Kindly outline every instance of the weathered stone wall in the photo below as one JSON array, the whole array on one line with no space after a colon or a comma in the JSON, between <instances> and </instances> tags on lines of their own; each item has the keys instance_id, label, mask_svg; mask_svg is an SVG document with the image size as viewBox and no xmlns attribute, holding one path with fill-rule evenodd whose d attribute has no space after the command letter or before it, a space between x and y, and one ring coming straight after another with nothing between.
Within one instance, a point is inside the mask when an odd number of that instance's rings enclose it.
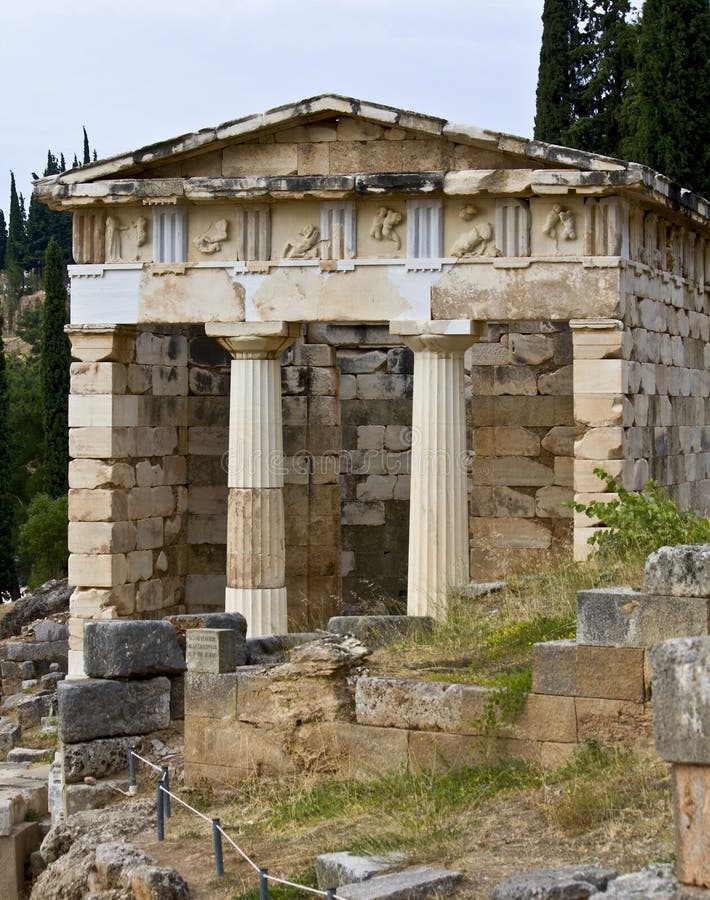
<instances>
[{"instance_id":1,"label":"weathered stone wall","mask_svg":"<svg viewBox=\"0 0 710 900\"><path fill-rule=\"evenodd\" d=\"M489 325L483 338L466 353L466 367L470 374L470 416L473 450L471 506L471 571L473 579L486 580L523 567L552 548L567 550L571 547L571 511L561 504L572 499L572 464L574 433L572 390L572 340L568 323L544 321Z\"/></svg>"},{"instance_id":2,"label":"weathered stone wall","mask_svg":"<svg viewBox=\"0 0 710 900\"><path fill-rule=\"evenodd\" d=\"M623 231L618 241L627 246L630 263L621 270L623 297L619 319L573 321L575 412L578 430L575 452L575 489L578 500L609 499L592 469L600 466L614 476L622 476L626 489L638 490L652 477L680 504L707 515L710 505L710 355L710 317L707 312L710 271L710 243L694 232L638 207L628 210L628 231ZM576 514L575 553L582 557L595 524L582 514Z\"/></svg>"},{"instance_id":3,"label":"weathered stone wall","mask_svg":"<svg viewBox=\"0 0 710 900\"><path fill-rule=\"evenodd\" d=\"M188 612L223 610L226 580L227 498L227 468L230 374L230 358L228 352L200 329L191 335L189 344L188 451L187 467L188 477L188 504L187 527L188 557L185 584L185 601Z\"/></svg>"},{"instance_id":4,"label":"weathered stone wall","mask_svg":"<svg viewBox=\"0 0 710 900\"><path fill-rule=\"evenodd\" d=\"M75 587L70 604L70 651L81 651L84 621L94 618L151 618L182 608L185 566L184 515L187 504L187 339L178 327L162 327L159 332L146 328L72 333L73 353L84 360L72 364L69 410L70 437L69 496L69 583ZM97 353L92 349L96 339L107 345Z\"/></svg>"}]
</instances>

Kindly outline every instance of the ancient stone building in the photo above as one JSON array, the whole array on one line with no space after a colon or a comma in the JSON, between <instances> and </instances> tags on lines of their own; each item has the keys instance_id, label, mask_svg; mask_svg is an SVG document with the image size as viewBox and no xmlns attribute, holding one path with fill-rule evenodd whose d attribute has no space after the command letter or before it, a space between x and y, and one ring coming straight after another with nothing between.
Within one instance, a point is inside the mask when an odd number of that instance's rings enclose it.
<instances>
[{"instance_id":1,"label":"ancient stone building","mask_svg":"<svg viewBox=\"0 0 710 900\"><path fill-rule=\"evenodd\" d=\"M442 614L448 585L497 574L551 548L582 554L593 523L573 516L563 500L590 500L604 487L592 472L599 465L634 489L653 476L683 503L705 511L710 483L710 317L710 211L706 202L639 165L551 146L362 101L324 95L173 139L35 182L36 195L55 208L74 211L74 265L71 269L72 392L70 399L70 552L72 673L80 674L83 623L91 618L151 617L182 610L239 609L255 635L302 625L370 593L408 597L409 612Z\"/></svg>"}]
</instances>

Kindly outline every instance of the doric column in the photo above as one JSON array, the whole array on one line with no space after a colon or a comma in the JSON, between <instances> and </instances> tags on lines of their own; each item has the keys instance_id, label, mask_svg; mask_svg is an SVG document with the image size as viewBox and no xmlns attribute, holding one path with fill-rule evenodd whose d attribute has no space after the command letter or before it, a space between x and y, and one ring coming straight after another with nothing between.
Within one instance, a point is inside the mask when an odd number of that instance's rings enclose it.
<instances>
[{"instance_id":1,"label":"doric column","mask_svg":"<svg viewBox=\"0 0 710 900\"><path fill-rule=\"evenodd\" d=\"M469 538L464 385L464 352L477 338L474 323L467 321L432 321L428 322L393 322L390 326L414 352L414 368L408 581L408 615L445 617L447 610L447 591L454 585L466 583L469 577Z\"/></svg>"},{"instance_id":2,"label":"doric column","mask_svg":"<svg viewBox=\"0 0 710 900\"><path fill-rule=\"evenodd\" d=\"M239 612L246 616L250 637L287 631L283 489L283 448L280 369L279 356L300 332L299 323L267 322L263 323L211 323L206 325L206 333L216 338L232 355L231 372L228 473L228 518L226 610Z\"/></svg>"}]
</instances>

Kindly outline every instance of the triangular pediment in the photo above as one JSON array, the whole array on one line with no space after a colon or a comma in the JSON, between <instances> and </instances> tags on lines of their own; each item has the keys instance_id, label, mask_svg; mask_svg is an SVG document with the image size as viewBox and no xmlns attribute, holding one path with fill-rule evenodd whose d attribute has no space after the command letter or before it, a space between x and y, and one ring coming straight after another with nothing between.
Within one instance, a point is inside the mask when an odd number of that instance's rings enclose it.
<instances>
[{"instance_id":1,"label":"triangular pediment","mask_svg":"<svg viewBox=\"0 0 710 900\"><path fill-rule=\"evenodd\" d=\"M382 171L416 171L475 168L574 168L584 170L623 170L627 165L620 161L471 126L454 124L444 119L374 103L333 95L323 95L172 138L90 164L39 182L58 180L65 184L84 183L107 179L145 177L192 177L244 175L300 175L298 166L284 149L281 154L265 151L247 153L245 147L267 147L273 142L284 148L290 145L368 143L370 152L379 141L391 151L375 153L374 165L380 160ZM338 151L335 168L346 170L347 152ZM412 141L427 142L418 155ZM264 172L258 172L259 157L264 159ZM217 165L216 154L226 158L222 166ZM314 158L305 168L320 168ZM358 158L355 154L352 171L358 171Z\"/></svg>"},{"instance_id":2,"label":"triangular pediment","mask_svg":"<svg viewBox=\"0 0 710 900\"><path fill-rule=\"evenodd\" d=\"M53 207L70 209L94 203L156 202L184 198L199 202L218 197L323 195L330 192L346 195L359 192L436 191L457 194L488 193L494 195L564 193L568 188L584 191L639 189L663 204L680 204L706 217L708 204L641 165L481 128L456 124L438 117L328 93L162 141L34 182L35 195Z\"/></svg>"}]
</instances>

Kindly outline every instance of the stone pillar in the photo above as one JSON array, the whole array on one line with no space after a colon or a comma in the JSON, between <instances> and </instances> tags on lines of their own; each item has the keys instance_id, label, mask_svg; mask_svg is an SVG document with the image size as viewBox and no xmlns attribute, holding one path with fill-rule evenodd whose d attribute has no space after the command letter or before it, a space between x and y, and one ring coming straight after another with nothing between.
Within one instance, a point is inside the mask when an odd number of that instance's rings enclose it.
<instances>
[{"instance_id":1,"label":"stone pillar","mask_svg":"<svg viewBox=\"0 0 710 900\"><path fill-rule=\"evenodd\" d=\"M652 650L654 725L656 748L660 756L671 764L671 779L675 828L677 876L682 885L694 888L710 888L710 636L673 639L659 643Z\"/></svg>"},{"instance_id":2,"label":"stone pillar","mask_svg":"<svg viewBox=\"0 0 710 900\"><path fill-rule=\"evenodd\" d=\"M135 585L127 583L127 552L135 547L135 527L129 522L127 492L135 483L132 467L116 461L131 455L135 414L131 403L136 399L126 394L128 365L134 357L136 331L134 327L111 325L67 327L73 356L79 360L71 366L71 394L69 400L69 451L71 459L69 470L69 583L75 588L70 601L68 674L70 678L85 678L83 660L83 627L86 620L110 618L132 613L135 603Z\"/></svg>"},{"instance_id":3,"label":"stone pillar","mask_svg":"<svg viewBox=\"0 0 710 900\"><path fill-rule=\"evenodd\" d=\"M617 319L591 318L570 320L573 339L573 385L574 415L577 437L574 447L574 497L576 502L586 504L593 500L611 500L614 495L605 492L605 485L594 473L594 468L602 468L615 478L624 475L624 485L630 489L642 486L649 476L646 460L641 459L633 472L624 460L627 451L624 430L629 414L627 392L635 393L630 384L630 364L624 357L627 353L626 345L630 340L623 329L623 323ZM582 513L574 513L574 559L585 559L591 551L588 542L599 524Z\"/></svg>"},{"instance_id":4,"label":"stone pillar","mask_svg":"<svg viewBox=\"0 0 710 900\"><path fill-rule=\"evenodd\" d=\"M298 323L267 322L263 323L207 323L205 332L219 341L232 355L231 374L228 473L228 514L226 611L241 613L246 616L250 637L287 631L283 486L283 440L282 429L280 355L301 331Z\"/></svg>"},{"instance_id":5,"label":"stone pillar","mask_svg":"<svg viewBox=\"0 0 710 900\"><path fill-rule=\"evenodd\" d=\"M453 586L469 582L469 543L465 405L464 392L464 352L478 338L473 323L466 321L432 321L428 322L393 322L390 327L414 352L414 366L408 579L408 615L428 615L444 619L447 611L447 591Z\"/></svg>"}]
</instances>

